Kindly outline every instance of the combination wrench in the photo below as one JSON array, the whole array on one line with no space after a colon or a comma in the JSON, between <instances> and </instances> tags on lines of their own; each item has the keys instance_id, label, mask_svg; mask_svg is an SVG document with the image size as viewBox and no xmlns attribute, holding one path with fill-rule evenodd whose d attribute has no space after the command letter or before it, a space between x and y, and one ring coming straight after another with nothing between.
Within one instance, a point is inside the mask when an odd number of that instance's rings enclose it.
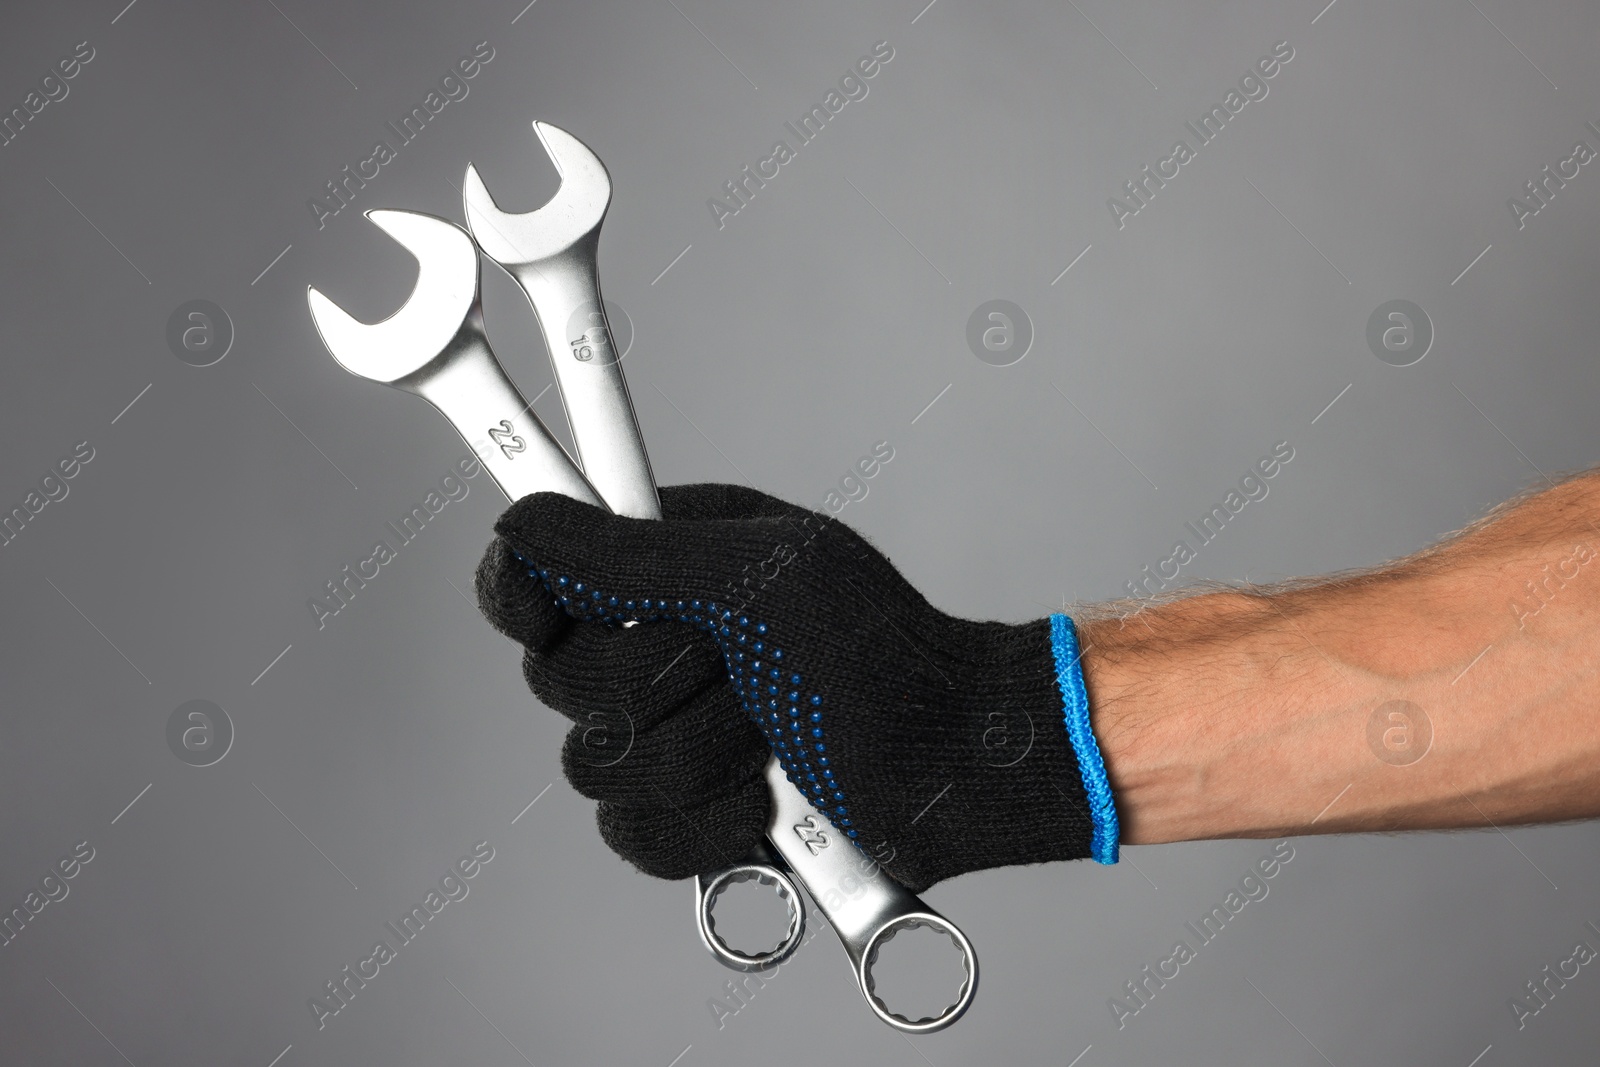
<instances>
[{"instance_id":1,"label":"combination wrench","mask_svg":"<svg viewBox=\"0 0 1600 1067\"><path fill-rule=\"evenodd\" d=\"M477 252L472 237L449 221L414 212L379 210L367 216L419 260L418 282L406 304L382 323L362 324L314 288L307 290L312 319L332 356L350 373L418 394L440 410L469 444L486 433L494 445L479 456L508 500L548 490L638 517L661 517L653 479L604 316L595 261L600 223L609 203L610 179L594 154L566 132L539 123L544 144L555 150L564 181L590 184L551 202L559 209L548 227L538 223L539 212L516 216L499 211L473 170L467 177L468 216L481 245L487 240L525 286L545 333L574 436L587 463L581 473L533 412L494 356L483 329ZM806 918L797 880L840 935L862 994L877 1017L907 1033L941 1030L963 1015L977 989L977 959L964 933L894 881L810 806L772 758L765 769L772 800L767 841L742 863L696 879L696 919L701 938L719 961L741 970L760 970L785 960L801 942ZM954 1003L935 1016L914 1020L892 1012L877 995L871 971L883 944L901 931L926 926L946 934L960 952L966 975ZM713 912L717 898L731 885L748 879L773 886L790 911L788 933L774 949L755 955L739 952L716 934Z\"/></svg>"},{"instance_id":2,"label":"combination wrench","mask_svg":"<svg viewBox=\"0 0 1600 1067\"><path fill-rule=\"evenodd\" d=\"M738 970L757 970L779 963L797 948L804 930L804 905L771 850L801 882L841 938L862 991L873 1011L889 1024L909 1032L928 1032L948 1026L963 1014L976 988L978 963L963 933L894 881L810 806L774 757L764 770L772 800L767 843L739 864L696 878L696 922L703 941L717 959ZM474 166L469 164L462 185L467 224L483 253L519 282L539 321L584 473L615 513L648 520L662 517L649 462L606 317L598 276L599 233L611 200L611 181L602 161L576 137L550 124L536 121L532 127L562 178L555 196L535 212L509 213L499 207ZM880 946L897 932L925 925L946 933L961 953L967 976L954 1003L935 1017L913 1021L890 1011L875 992L871 970ZM738 951L715 933L714 903L731 884L750 880L773 886L789 908L789 931L773 950L753 955Z\"/></svg>"}]
</instances>

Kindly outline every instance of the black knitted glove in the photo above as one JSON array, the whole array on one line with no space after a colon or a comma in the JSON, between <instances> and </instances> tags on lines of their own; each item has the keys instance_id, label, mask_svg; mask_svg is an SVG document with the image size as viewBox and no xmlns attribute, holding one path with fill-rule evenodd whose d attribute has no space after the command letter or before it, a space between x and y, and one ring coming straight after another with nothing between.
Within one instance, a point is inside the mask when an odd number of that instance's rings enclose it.
<instances>
[{"instance_id":1,"label":"black knitted glove","mask_svg":"<svg viewBox=\"0 0 1600 1067\"><path fill-rule=\"evenodd\" d=\"M578 792L600 801L596 819L606 843L649 875L679 879L742 860L764 832L769 802L761 771L771 749L814 807L914 892L953 875L996 866L1087 857L1115 862L1117 820L1090 725L1071 623L1064 615L1019 625L958 619L933 608L871 544L840 522L741 486L692 485L662 489L663 521L623 518L551 493L526 497L507 509L476 577L480 604L493 625L525 646L524 673L538 698L577 722L563 750L563 769Z\"/></svg>"}]
</instances>

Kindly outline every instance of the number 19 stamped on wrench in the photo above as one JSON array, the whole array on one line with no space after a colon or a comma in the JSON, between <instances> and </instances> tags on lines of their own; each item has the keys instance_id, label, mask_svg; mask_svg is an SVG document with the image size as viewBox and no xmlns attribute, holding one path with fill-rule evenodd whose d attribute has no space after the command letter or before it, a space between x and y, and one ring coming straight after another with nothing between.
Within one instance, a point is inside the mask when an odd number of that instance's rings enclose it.
<instances>
[{"instance_id":1,"label":"number 19 stamped on wrench","mask_svg":"<svg viewBox=\"0 0 1600 1067\"><path fill-rule=\"evenodd\" d=\"M414 290L405 305L379 324L361 324L314 287L307 292L311 316L328 350L346 371L417 394L433 404L469 443L486 435L494 443L482 462L511 501L539 491L557 492L634 518L662 517L647 454L604 315L597 270L599 232L612 195L609 175L596 155L565 130L537 121L534 130L561 174L562 185L553 199L535 212L511 215L499 209L474 167L466 171L464 201L471 235L446 219L403 210L373 210L366 216L411 253L420 265ZM943 1030L962 1016L975 994L979 971L974 951L963 932L893 880L809 804L773 758L765 767L771 802L766 842L740 864L696 878L696 921L702 940L718 960L739 970L758 970L783 962L802 941L806 910L797 882L838 932L861 992L878 1018L907 1033ZM480 301L479 248L518 282L535 310L552 363L578 455L575 464L540 421L495 357L485 334ZM897 934L920 926L944 933L960 952L966 974L954 1002L935 1016L913 1020L890 1010L876 993L872 971L882 945ZM773 886L790 911L787 933L773 949L755 955L739 952L717 934L713 914L716 901L729 886L746 880Z\"/></svg>"}]
</instances>

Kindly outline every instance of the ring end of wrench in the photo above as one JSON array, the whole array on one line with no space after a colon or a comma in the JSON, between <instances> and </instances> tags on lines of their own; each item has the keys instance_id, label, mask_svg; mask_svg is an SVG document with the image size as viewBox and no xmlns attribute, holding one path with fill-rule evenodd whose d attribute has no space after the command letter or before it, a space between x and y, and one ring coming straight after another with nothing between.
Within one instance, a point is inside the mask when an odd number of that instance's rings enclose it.
<instances>
[{"instance_id":1,"label":"ring end of wrench","mask_svg":"<svg viewBox=\"0 0 1600 1067\"><path fill-rule=\"evenodd\" d=\"M904 1033L923 1034L941 1031L958 1021L970 1006L977 990L979 970L977 957L969 941L959 928L936 912L929 910L902 914L882 926L869 937L857 965L857 980L870 1008L882 1021ZM961 954L965 976L954 1001L935 1015L914 1020L892 1011L877 994L872 971L882 946L901 932L924 927L945 934Z\"/></svg>"},{"instance_id":2,"label":"ring end of wrench","mask_svg":"<svg viewBox=\"0 0 1600 1067\"><path fill-rule=\"evenodd\" d=\"M807 915L804 900L792 878L775 863L769 861L764 849L759 849L744 862L709 875L696 876L696 922L702 942L715 958L725 966L743 972L761 971L779 965L790 957L799 946L804 934ZM746 881L772 886L788 910L788 929L778 943L766 952L750 954L735 949L716 933L714 914L716 900L732 885Z\"/></svg>"}]
</instances>

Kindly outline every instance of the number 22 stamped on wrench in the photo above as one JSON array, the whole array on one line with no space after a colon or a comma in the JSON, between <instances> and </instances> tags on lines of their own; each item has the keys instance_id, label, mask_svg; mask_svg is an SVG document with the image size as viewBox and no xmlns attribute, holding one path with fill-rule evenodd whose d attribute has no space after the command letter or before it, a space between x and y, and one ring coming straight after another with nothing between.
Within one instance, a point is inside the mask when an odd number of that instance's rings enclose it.
<instances>
[{"instance_id":1,"label":"number 22 stamped on wrench","mask_svg":"<svg viewBox=\"0 0 1600 1067\"><path fill-rule=\"evenodd\" d=\"M487 434L493 445L481 459L509 500L542 491L558 492L633 517L659 519L661 510L645 449L605 317L597 272L598 232L610 202L610 179L601 161L571 134L542 122L533 125L563 180L552 201L531 214L501 212L473 167L467 170L464 199L472 237L448 220L408 211L376 210L367 217L414 255L420 266L413 294L401 309L378 324L362 324L313 287L307 292L312 318L328 350L348 372L420 395L439 409L469 443ZM859 987L875 1015L905 1033L933 1032L956 1022L971 1003L978 980L977 958L963 932L893 880L809 804L773 758L765 767L771 798L767 841L742 863L696 879L696 919L701 938L717 960L740 970L757 970L781 963L800 945L806 910L795 883L800 883L840 936ZM504 371L487 342L480 304L478 247L516 279L533 305L553 363L582 471L555 441ZM960 951L965 975L954 1002L935 1016L913 1020L890 1010L876 992L872 971L882 945L897 934L920 926L944 933ZM730 885L751 880L774 887L789 909L789 930L773 950L753 955L739 952L717 935L713 914L716 901Z\"/></svg>"}]
</instances>

